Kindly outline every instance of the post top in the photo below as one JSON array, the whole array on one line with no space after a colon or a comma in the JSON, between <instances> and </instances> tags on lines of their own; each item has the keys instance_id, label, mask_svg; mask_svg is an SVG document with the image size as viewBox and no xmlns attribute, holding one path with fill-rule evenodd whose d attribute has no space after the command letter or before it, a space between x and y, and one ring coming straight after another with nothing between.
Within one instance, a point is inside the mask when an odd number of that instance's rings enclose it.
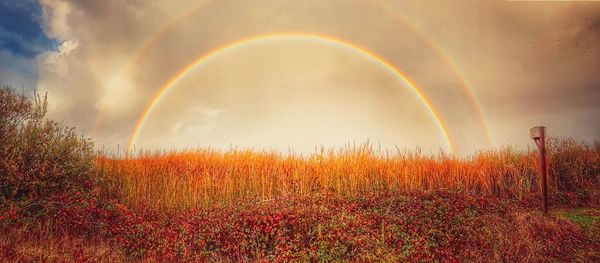
<instances>
[{"instance_id":1,"label":"post top","mask_svg":"<svg viewBox=\"0 0 600 263\"><path fill-rule=\"evenodd\" d=\"M545 137L545 127L543 126L537 126L530 129L530 138L533 139L537 139Z\"/></svg>"}]
</instances>

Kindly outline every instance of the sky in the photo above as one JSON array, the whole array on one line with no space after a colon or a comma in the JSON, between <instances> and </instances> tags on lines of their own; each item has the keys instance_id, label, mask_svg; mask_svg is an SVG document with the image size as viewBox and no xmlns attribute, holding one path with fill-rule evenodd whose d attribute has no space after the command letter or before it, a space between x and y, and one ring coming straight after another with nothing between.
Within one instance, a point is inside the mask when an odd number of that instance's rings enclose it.
<instances>
[{"instance_id":1,"label":"sky","mask_svg":"<svg viewBox=\"0 0 600 263\"><path fill-rule=\"evenodd\" d=\"M408 1L384 0L230 1L106 0L102 1L30 0L1 0L0 5L0 84L23 90L48 93L50 117L76 127L84 135L93 137L98 149L179 149L201 147L291 150L302 152L312 151L316 147L369 142L387 149L421 149L426 152L449 151L465 154L500 146L532 147L528 128L544 124L550 136L570 136L591 142L600 138L600 2L422 0Z\"/></svg>"},{"instance_id":2,"label":"sky","mask_svg":"<svg viewBox=\"0 0 600 263\"><path fill-rule=\"evenodd\" d=\"M9 85L21 88L30 88L35 86L37 77L36 62L36 57L43 53L55 50L58 42L55 39L49 38L43 28L42 21L42 8L38 3L33 0L5 0L0 3L0 62L0 76L2 81L1 85Z\"/></svg>"}]
</instances>

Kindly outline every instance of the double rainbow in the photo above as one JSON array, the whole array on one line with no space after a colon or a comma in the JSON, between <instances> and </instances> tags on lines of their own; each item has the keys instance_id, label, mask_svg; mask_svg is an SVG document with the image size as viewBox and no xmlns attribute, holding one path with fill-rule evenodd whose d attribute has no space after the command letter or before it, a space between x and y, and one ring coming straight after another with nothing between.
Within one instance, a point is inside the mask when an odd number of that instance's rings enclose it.
<instances>
[{"instance_id":1,"label":"double rainbow","mask_svg":"<svg viewBox=\"0 0 600 263\"><path fill-rule=\"evenodd\" d=\"M271 33L273 34L258 35L245 38L217 48L207 53L200 56L179 71L159 89L138 119L132 132L128 143L127 152L130 152L139 134L147 120L162 98L181 80L191 71L197 67L205 64L216 57L226 52L242 48L246 46L258 43L275 41L280 40L296 40L315 41L324 44L346 49L379 65L394 75L419 98L423 105L427 108L429 113L435 121L445 141L447 148L454 153L454 147L449 137L446 126L429 100L415 83L408 78L406 74L389 62L380 56L362 47L344 40L330 36L312 33Z\"/></svg>"},{"instance_id":2,"label":"double rainbow","mask_svg":"<svg viewBox=\"0 0 600 263\"><path fill-rule=\"evenodd\" d=\"M128 148L131 148L146 120L162 96L180 79L193 68L199 64L231 48L239 48L243 45L258 41L265 41L279 37L298 37L303 36L309 39L319 39L329 44L333 44L350 49L380 64L399 77L421 100L427 107L441 130L446 141L448 148L453 150L453 146L450 140L445 126L427 98L423 94L419 88L400 70L376 54L358 46L334 37L321 35L314 33L279 33L281 34L260 35L242 39L215 49L201 56L176 73L168 82L163 85L146 107L137 120L136 125L129 139ZM435 44L431 37L419 26L411 22L390 3L384 0L375 1L365 0L367 4L372 4L401 23L407 26L417 35L422 38L429 48L442 58L457 77L474 110L486 140L489 144L493 144L488 125L485 119L482 107L459 67L440 46ZM179 25L207 7L218 1L206 0L201 2L193 8L177 17L152 36L121 72L117 77L130 73L144 58L152 49L156 47L167 34L177 29ZM95 135L100 131L103 121L103 112L101 108L96 124Z\"/></svg>"}]
</instances>

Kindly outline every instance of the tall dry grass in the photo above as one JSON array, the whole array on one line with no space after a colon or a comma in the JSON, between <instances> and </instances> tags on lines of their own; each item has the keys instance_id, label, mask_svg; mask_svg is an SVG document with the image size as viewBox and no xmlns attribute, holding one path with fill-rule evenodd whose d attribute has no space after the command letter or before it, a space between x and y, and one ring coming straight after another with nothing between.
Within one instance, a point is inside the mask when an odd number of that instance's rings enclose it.
<instances>
[{"instance_id":1,"label":"tall dry grass","mask_svg":"<svg viewBox=\"0 0 600 263\"><path fill-rule=\"evenodd\" d=\"M254 200L267 200L288 196L303 196L325 192L332 192L345 196L359 195L366 192L391 190L405 192L436 190L460 191L488 195L500 195L520 198L539 190L537 155L536 151L520 151L508 148L480 152L469 157L459 158L443 153L436 155L425 155L417 151L385 151L371 145L364 145L322 150L308 156L236 149L225 151L210 149L199 149L190 151L141 153L137 157L121 159L101 155L97 160L97 165L102 172L109 177L112 187L121 193L123 201L133 206L142 205L159 208L173 209L195 207L208 207L215 204ZM600 172L600 153L598 145L592 146L570 139L554 139L549 143L551 188L555 190L579 187L592 187L597 184Z\"/></svg>"}]
</instances>

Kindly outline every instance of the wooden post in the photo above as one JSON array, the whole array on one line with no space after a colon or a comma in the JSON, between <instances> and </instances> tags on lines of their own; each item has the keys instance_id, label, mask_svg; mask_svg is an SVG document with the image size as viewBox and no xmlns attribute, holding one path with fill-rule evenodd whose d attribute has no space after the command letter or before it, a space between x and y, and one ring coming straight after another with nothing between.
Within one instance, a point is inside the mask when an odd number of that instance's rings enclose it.
<instances>
[{"instance_id":1,"label":"wooden post","mask_svg":"<svg viewBox=\"0 0 600 263\"><path fill-rule=\"evenodd\" d=\"M540 174L542 181L543 210L546 215L548 212L548 205L547 182L547 168L546 153L545 140L546 134L544 126L539 126L531 128L530 132L530 136L534 141L538 149L539 154L540 158Z\"/></svg>"}]
</instances>

